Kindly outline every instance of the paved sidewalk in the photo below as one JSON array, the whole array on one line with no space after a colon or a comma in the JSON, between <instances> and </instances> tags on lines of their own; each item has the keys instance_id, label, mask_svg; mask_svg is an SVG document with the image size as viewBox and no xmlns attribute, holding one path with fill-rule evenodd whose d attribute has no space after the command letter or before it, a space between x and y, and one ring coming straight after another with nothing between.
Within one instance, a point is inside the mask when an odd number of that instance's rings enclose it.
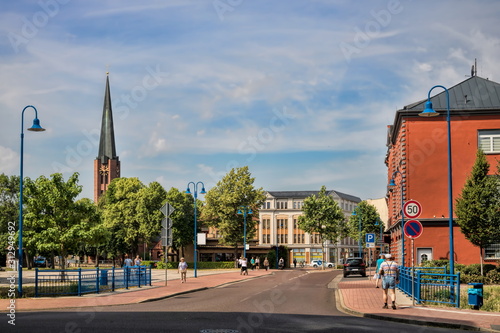
<instances>
[{"instance_id":1,"label":"paved sidewalk","mask_svg":"<svg viewBox=\"0 0 500 333\"><path fill-rule=\"evenodd\" d=\"M403 322L413 324L479 331L500 332L500 313L452 308L443 308L414 305L412 299L398 291L396 297L397 310L387 309L382 309L383 304L382 299L382 289L375 288L374 283L367 278L353 277L343 278L340 274L332 283L333 287L337 287L338 305L346 312L356 315L379 319Z\"/></svg>"}]
</instances>

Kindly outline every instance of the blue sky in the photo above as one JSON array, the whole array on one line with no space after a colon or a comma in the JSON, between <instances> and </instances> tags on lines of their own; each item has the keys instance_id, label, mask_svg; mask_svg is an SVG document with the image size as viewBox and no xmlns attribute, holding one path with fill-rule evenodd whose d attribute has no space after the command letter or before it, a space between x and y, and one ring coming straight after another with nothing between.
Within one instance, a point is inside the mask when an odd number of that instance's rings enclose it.
<instances>
[{"instance_id":1,"label":"blue sky","mask_svg":"<svg viewBox=\"0 0 500 333\"><path fill-rule=\"evenodd\" d=\"M451 87L465 79L477 57L479 76L500 82L499 1L394 1L289 0L285 1L211 0L106 1L46 0L34 1L1 1L0 9L0 173L19 175L21 111L27 105L35 105L42 125L48 131L41 133L25 132L24 175L33 178L62 171L66 179L74 172L79 172L84 197L93 198L93 162L97 154L106 75L109 67L117 152L121 161L123 177L137 177L146 184L158 180L167 190L173 187L184 189L189 181L203 181L208 189L233 167L248 165L258 187L268 190L319 190L321 185L365 199L385 197L387 174L385 164L387 125L392 124L396 110L406 105L426 98L430 88L437 84ZM25 127L29 127L35 113L29 108L25 113Z\"/></svg>"}]
</instances>

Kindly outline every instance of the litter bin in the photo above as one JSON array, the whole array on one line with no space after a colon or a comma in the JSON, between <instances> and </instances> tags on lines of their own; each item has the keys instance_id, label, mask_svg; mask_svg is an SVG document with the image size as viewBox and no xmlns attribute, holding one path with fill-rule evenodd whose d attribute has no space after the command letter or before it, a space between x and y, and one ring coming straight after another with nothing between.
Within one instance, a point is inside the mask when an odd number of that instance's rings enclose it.
<instances>
[{"instance_id":1,"label":"litter bin","mask_svg":"<svg viewBox=\"0 0 500 333\"><path fill-rule=\"evenodd\" d=\"M481 283L469 283L472 287L468 289L468 304L474 307L474 309L480 310L479 309L483 304L483 284Z\"/></svg>"},{"instance_id":2,"label":"litter bin","mask_svg":"<svg viewBox=\"0 0 500 333\"><path fill-rule=\"evenodd\" d=\"M100 273L100 285L108 285L108 270L101 270Z\"/></svg>"}]
</instances>

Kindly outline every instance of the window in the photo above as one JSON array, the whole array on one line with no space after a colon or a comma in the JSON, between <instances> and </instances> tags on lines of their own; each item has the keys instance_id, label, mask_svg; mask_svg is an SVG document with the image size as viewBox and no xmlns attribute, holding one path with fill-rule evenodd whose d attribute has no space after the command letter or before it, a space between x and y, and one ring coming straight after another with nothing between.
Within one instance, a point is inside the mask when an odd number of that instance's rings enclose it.
<instances>
[{"instance_id":1,"label":"window","mask_svg":"<svg viewBox=\"0 0 500 333\"><path fill-rule=\"evenodd\" d=\"M485 248L485 260L499 260L500 258L500 244L491 244Z\"/></svg>"},{"instance_id":2,"label":"window","mask_svg":"<svg viewBox=\"0 0 500 333\"><path fill-rule=\"evenodd\" d=\"M293 201L293 209L300 209L298 210L302 209L303 202L301 201Z\"/></svg>"},{"instance_id":3,"label":"window","mask_svg":"<svg viewBox=\"0 0 500 333\"><path fill-rule=\"evenodd\" d=\"M278 201L277 204L277 209L287 209L287 201Z\"/></svg>"},{"instance_id":4,"label":"window","mask_svg":"<svg viewBox=\"0 0 500 333\"><path fill-rule=\"evenodd\" d=\"M498 130L482 130L478 131L478 140L479 148L483 150L484 153L500 153L500 129Z\"/></svg>"}]
</instances>

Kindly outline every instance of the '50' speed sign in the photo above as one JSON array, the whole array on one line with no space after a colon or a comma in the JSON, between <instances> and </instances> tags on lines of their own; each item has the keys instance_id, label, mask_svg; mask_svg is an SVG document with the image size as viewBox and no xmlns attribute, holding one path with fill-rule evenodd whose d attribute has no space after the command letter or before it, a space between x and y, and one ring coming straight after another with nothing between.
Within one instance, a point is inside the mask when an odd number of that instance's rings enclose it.
<instances>
[{"instance_id":1,"label":"'50' speed sign","mask_svg":"<svg viewBox=\"0 0 500 333\"><path fill-rule=\"evenodd\" d=\"M412 218L410 219L416 218L420 215L422 211L422 207L418 201L414 200L410 200L405 203L403 208L404 212L404 215L408 218Z\"/></svg>"}]
</instances>

